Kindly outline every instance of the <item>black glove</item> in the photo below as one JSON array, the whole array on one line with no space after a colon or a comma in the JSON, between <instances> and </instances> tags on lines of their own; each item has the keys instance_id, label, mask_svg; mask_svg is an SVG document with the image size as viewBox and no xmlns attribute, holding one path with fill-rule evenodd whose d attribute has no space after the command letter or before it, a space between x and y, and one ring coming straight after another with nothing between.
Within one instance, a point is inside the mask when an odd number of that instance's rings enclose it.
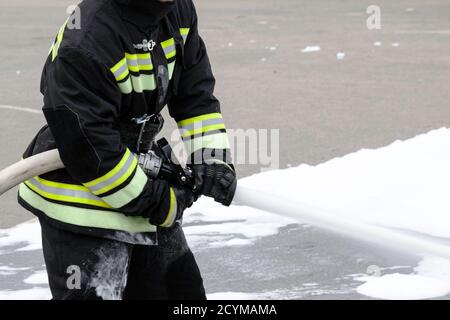
<instances>
[{"instance_id":1,"label":"black glove","mask_svg":"<svg viewBox=\"0 0 450 320\"><path fill-rule=\"evenodd\" d=\"M182 219L184 210L192 206L196 199L195 195L190 189L183 187L174 186L170 186L167 182L160 180L155 180L154 183L156 184L165 185L165 191L159 195L161 195L160 200L160 204L158 212L149 219L151 224L167 228L174 226L175 222Z\"/></svg>"},{"instance_id":2,"label":"black glove","mask_svg":"<svg viewBox=\"0 0 450 320\"><path fill-rule=\"evenodd\" d=\"M188 188L175 186L173 189L177 202L177 220L181 219L185 209L190 208L193 204L198 198L194 195L193 191Z\"/></svg>"},{"instance_id":3,"label":"black glove","mask_svg":"<svg viewBox=\"0 0 450 320\"><path fill-rule=\"evenodd\" d=\"M203 195L214 198L214 200L226 206L230 206L235 194L237 183L236 173L232 167L224 162L215 160L214 162L197 165L194 165L193 169L194 173L196 192Z\"/></svg>"}]
</instances>

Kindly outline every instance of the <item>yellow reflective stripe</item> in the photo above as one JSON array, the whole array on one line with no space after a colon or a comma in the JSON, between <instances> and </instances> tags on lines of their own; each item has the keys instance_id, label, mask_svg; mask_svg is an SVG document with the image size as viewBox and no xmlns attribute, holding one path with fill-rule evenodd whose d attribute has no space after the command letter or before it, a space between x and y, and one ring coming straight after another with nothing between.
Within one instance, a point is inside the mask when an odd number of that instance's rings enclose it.
<instances>
[{"instance_id":1,"label":"yellow reflective stripe","mask_svg":"<svg viewBox=\"0 0 450 320\"><path fill-rule=\"evenodd\" d=\"M128 185L111 195L102 198L103 200L114 208L120 208L126 205L138 197L139 197L147 183L148 179L146 175L143 170L138 166L135 175Z\"/></svg>"},{"instance_id":2,"label":"yellow reflective stripe","mask_svg":"<svg viewBox=\"0 0 450 320\"><path fill-rule=\"evenodd\" d=\"M146 60L151 59L151 57L150 53L137 53L135 54L125 53L127 59L132 60Z\"/></svg>"},{"instance_id":3,"label":"yellow reflective stripe","mask_svg":"<svg viewBox=\"0 0 450 320\"><path fill-rule=\"evenodd\" d=\"M183 121L178 122L178 126L181 127L183 127L192 124L196 122L201 122L206 120L215 119L222 119L222 117L221 113L209 113L211 114L206 114L199 116L183 120Z\"/></svg>"},{"instance_id":4,"label":"yellow reflective stripe","mask_svg":"<svg viewBox=\"0 0 450 320\"><path fill-rule=\"evenodd\" d=\"M125 53L126 58L128 63L128 67L130 71L136 72L136 73L142 70L143 71L149 71L153 70L153 66L150 53L136 54ZM145 62L147 63L142 63Z\"/></svg>"},{"instance_id":5,"label":"yellow reflective stripe","mask_svg":"<svg viewBox=\"0 0 450 320\"><path fill-rule=\"evenodd\" d=\"M105 175L90 182L84 183L82 184L89 188L94 187L94 186L107 180L116 174L123 167L131 153L129 149L126 149L126 151L120 162L110 171L106 174Z\"/></svg>"},{"instance_id":6,"label":"yellow reflective stripe","mask_svg":"<svg viewBox=\"0 0 450 320\"><path fill-rule=\"evenodd\" d=\"M190 28L180 28L180 34L183 35L188 35L190 31Z\"/></svg>"},{"instance_id":7,"label":"yellow reflective stripe","mask_svg":"<svg viewBox=\"0 0 450 320\"><path fill-rule=\"evenodd\" d=\"M183 141L187 152L189 155L195 152L204 148L215 149L230 149L230 144L229 139L227 133L218 133L214 134Z\"/></svg>"},{"instance_id":8,"label":"yellow reflective stripe","mask_svg":"<svg viewBox=\"0 0 450 320\"><path fill-rule=\"evenodd\" d=\"M211 131L225 129L225 125L223 122L222 114L218 113L210 113L212 114L207 114L195 117L181 121L178 124L181 134L182 138L186 138L194 135L201 134Z\"/></svg>"},{"instance_id":9,"label":"yellow reflective stripe","mask_svg":"<svg viewBox=\"0 0 450 320\"><path fill-rule=\"evenodd\" d=\"M161 45L165 54L166 58L166 59L170 59L176 56L176 50L174 37L170 39L165 41L161 43Z\"/></svg>"},{"instance_id":10,"label":"yellow reflective stripe","mask_svg":"<svg viewBox=\"0 0 450 320\"><path fill-rule=\"evenodd\" d=\"M94 194L98 195L109 191L118 186L126 180L133 172L137 165L137 161L135 157L134 157L129 149L126 149L126 151L120 162L110 171L105 175L90 182L84 183L82 184L92 190L95 189ZM112 178L122 170L127 163L130 157L133 157L133 163L124 174L114 181L104 186L102 184L108 180ZM101 185L101 189L95 188Z\"/></svg>"},{"instance_id":11,"label":"yellow reflective stripe","mask_svg":"<svg viewBox=\"0 0 450 320\"><path fill-rule=\"evenodd\" d=\"M134 66L129 65L129 70L138 73L140 71L152 71L153 69L153 65L142 65L138 64L140 65Z\"/></svg>"},{"instance_id":12,"label":"yellow reflective stripe","mask_svg":"<svg viewBox=\"0 0 450 320\"><path fill-rule=\"evenodd\" d=\"M46 186L63 189L69 190L73 190L80 191L90 192L90 190L84 186L83 185L79 185L63 183L46 180L40 177L35 177L35 179L39 181L41 183Z\"/></svg>"},{"instance_id":13,"label":"yellow reflective stripe","mask_svg":"<svg viewBox=\"0 0 450 320\"><path fill-rule=\"evenodd\" d=\"M127 65L127 61L126 57L124 58L112 68L110 69L111 71L114 75L117 81L120 81L126 78L129 74L128 65L125 69L124 67ZM123 69L123 71L118 74L119 69L120 70Z\"/></svg>"},{"instance_id":14,"label":"yellow reflective stripe","mask_svg":"<svg viewBox=\"0 0 450 320\"><path fill-rule=\"evenodd\" d=\"M94 192L94 194L99 195L100 195L109 191L110 191L119 186L127 180L132 174L138 165L138 163L137 159L133 157L133 162L132 164L125 173L124 175L123 175L117 180L113 183L106 186L99 190Z\"/></svg>"},{"instance_id":15,"label":"yellow reflective stripe","mask_svg":"<svg viewBox=\"0 0 450 320\"><path fill-rule=\"evenodd\" d=\"M135 54L125 53L125 57L123 59L110 69L114 75L117 81L121 81L129 75L129 71L135 72L137 73L141 71L149 71L153 70L153 65L151 62L151 56L149 53L139 54Z\"/></svg>"},{"instance_id":16,"label":"yellow reflective stripe","mask_svg":"<svg viewBox=\"0 0 450 320\"><path fill-rule=\"evenodd\" d=\"M180 33L183 39L184 43L186 43L188 35L190 31L190 28L180 28Z\"/></svg>"},{"instance_id":17,"label":"yellow reflective stripe","mask_svg":"<svg viewBox=\"0 0 450 320\"><path fill-rule=\"evenodd\" d=\"M55 42L53 42L49 50L48 54L49 56L51 52L52 53L55 46Z\"/></svg>"},{"instance_id":18,"label":"yellow reflective stripe","mask_svg":"<svg viewBox=\"0 0 450 320\"><path fill-rule=\"evenodd\" d=\"M217 119L213 119L205 120L193 123L189 125L186 125L180 128L181 133L184 134L187 132L197 130L195 129L199 130L203 128L210 127L210 128L215 125L224 125L224 122L222 118L215 118Z\"/></svg>"},{"instance_id":19,"label":"yellow reflective stripe","mask_svg":"<svg viewBox=\"0 0 450 320\"><path fill-rule=\"evenodd\" d=\"M127 60L125 56L121 61L120 61L114 66L110 69L113 73L117 72L125 63L126 65Z\"/></svg>"},{"instance_id":20,"label":"yellow reflective stripe","mask_svg":"<svg viewBox=\"0 0 450 320\"><path fill-rule=\"evenodd\" d=\"M63 205L50 202L41 197L29 189L25 184L21 184L19 188L19 196L31 206L53 219L66 223L79 226L123 231L131 233L152 232L156 232L156 227L149 223L148 218L140 217L132 217L116 212L104 210L97 210L80 208Z\"/></svg>"},{"instance_id":21,"label":"yellow reflective stripe","mask_svg":"<svg viewBox=\"0 0 450 320\"><path fill-rule=\"evenodd\" d=\"M68 18L60 29L58 33L57 39L57 43L60 44L63 38L64 33L66 25L67 25L68 21Z\"/></svg>"},{"instance_id":22,"label":"yellow reflective stripe","mask_svg":"<svg viewBox=\"0 0 450 320\"><path fill-rule=\"evenodd\" d=\"M52 48L52 61L54 61L58 53L58 51L64 36L65 29L70 17L69 17L62 26L59 30L56 41L53 47Z\"/></svg>"},{"instance_id":23,"label":"yellow reflective stripe","mask_svg":"<svg viewBox=\"0 0 450 320\"><path fill-rule=\"evenodd\" d=\"M166 59L170 59L174 57L175 55L176 57L176 50L171 51L170 53L166 54Z\"/></svg>"},{"instance_id":24,"label":"yellow reflective stripe","mask_svg":"<svg viewBox=\"0 0 450 320\"><path fill-rule=\"evenodd\" d=\"M175 193L173 189L174 188L170 188L170 206L168 214L165 220L161 226L162 227L166 227L164 228L171 227L174 223L176 218L177 212L177 202Z\"/></svg>"},{"instance_id":25,"label":"yellow reflective stripe","mask_svg":"<svg viewBox=\"0 0 450 320\"><path fill-rule=\"evenodd\" d=\"M54 61L57 55L57 45L55 42L55 44L52 48L52 62Z\"/></svg>"},{"instance_id":26,"label":"yellow reflective stripe","mask_svg":"<svg viewBox=\"0 0 450 320\"><path fill-rule=\"evenodd\" d=\"M129 74L129 70L127 69L116 78L117 81L120 81L126 78Z\"/></svg>"},{"instance_id":27,"label":"yellow reflective stripe","mask_svg":"<svg viewBox=\"0 0 450 320\"><path fill-rule=\"evenodd\" d=\"M211 131L217 130L226 129L225 125L222 123L223 124L219 124L211 125L207 126L192 130L187 130L181 134L182 138L184 138L195 135L205 133Z\"/></svg>"},{"instance_id":28,"label":"yellow reflective stripe","mask_svg":"<svg viewBox=\"0 0 450 320\"><path fill-rule=\"evenodd\" d=\"M74 197L60 194L52 193L47 192L40 189L36 186L32 184L28 181L23 182L31 189L43 197L52 200L65 202L85 204L88 205L96 206L104 208L110 208L112 207L100 199L99 200L95 200L83 198Z\"/></svg>"},{"instance_id":29,"label":"yellow reflective stripe","mask_svg":"<svg viewBox=\"0 0 450 320\"><path fill-rule=\"evenodd\" d=\"M128 65L128 69L133 72L138 73L140 70L139 65L136 66Z\"/></svg>"},{"instance_id":30,"label":"yellow reflective stripe","mask_svg":"<svg viewBox=\"0 0 450 320\"><path fill-rule=\"evenodd\" d=\"M175 45L175 41L174 38L172 38L170 39L165 41L161 43L162 48L164 49L170 46L171 46Z\"/></svg>"}]
</instances>

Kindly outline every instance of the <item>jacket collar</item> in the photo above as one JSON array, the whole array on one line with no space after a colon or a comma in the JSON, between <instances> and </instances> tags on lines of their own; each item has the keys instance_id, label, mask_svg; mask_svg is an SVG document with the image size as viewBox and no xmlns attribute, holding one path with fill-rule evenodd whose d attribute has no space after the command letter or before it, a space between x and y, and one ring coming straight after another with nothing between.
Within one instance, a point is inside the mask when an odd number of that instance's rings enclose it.
<instances>
[{"instance_id":1,"label":"jacket collar","mask_svg":"<svg viewBox=\"0 0 450 320\"><path fill-rule=\"evenodd\" d=\"M156 0L114 0L118 5L121 12L122 18L136 25L141 28L148 29L157 25L175 6L175 2L160 2Z\"/></svg>"}]
</instances>

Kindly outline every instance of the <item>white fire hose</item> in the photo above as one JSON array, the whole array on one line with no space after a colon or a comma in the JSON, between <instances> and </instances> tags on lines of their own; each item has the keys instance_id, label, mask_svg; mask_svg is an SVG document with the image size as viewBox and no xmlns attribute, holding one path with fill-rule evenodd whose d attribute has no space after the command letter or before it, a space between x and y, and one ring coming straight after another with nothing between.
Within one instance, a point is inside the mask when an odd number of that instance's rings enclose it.
<instances>
[{"instance_id":1,"label":"white fire hose","mask_svg":"<svg viewBox=\"0 0 450 320\"><path fill-rule=\"evenodd\" d=\"M334 232L358 239L388 247L415 255L432 255L450 259L450 246L426 239L406 234L396 230L388 229L388 228L350 219L333 211L325 210L321 208L311 206L292 199L285 198L264 192L248 188L238 185L237 191L234 200L236 203L278 214L279 215L295 219L300 222L309 224Z\"/></svg>"},{"instance_id":2,"label":"white fire hose","mask_svg":"<svg viewBox=\"0 0 450 320\"><path fill-rule=\"evenodd\" d=\"M450 259L450 246L425 239L405 234L401 232L362 222L351 220L333 212L310 206L292 199L284 198L276 195L242 186L238 184L234 200L235 204L247 206L271 212L325 229L359 239L404 251L413 254L428 254ZM26 180L45 173L64 168L57 150L52 150L28 158L0 171L0 196L4 193Z\"/></svg>"},{"instance_id":3,"label":"white fire hose","mask_svg":"<svg viewBox=\"0 0 450 320\"><path fill-rule=\"evenodd\" d=\"M45 173L64 168L64 165L61 160L58 150L54 149L28 158L20 161L1 171L0 172L0 196L12 188L24 181L34 177Z\"/></svg>"}]
</instances>

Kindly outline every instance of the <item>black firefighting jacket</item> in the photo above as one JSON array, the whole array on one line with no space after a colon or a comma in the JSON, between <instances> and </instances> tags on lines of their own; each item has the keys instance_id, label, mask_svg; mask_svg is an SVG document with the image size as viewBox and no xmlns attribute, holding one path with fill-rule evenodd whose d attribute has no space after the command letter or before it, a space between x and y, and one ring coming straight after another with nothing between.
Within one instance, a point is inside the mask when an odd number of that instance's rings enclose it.
<instances>
[{"instance_id":1,"label":"black firefighting jacket","mask_svg":"<svg viewBox=\"0 0 450 320\"><path fill-rule=\"evenodd\" d=\"M52 46L42 74L41 90L44 97L44 112L48 125L41 130L25 152L24 158L57 147L66 168L31 179L21 184L19 191L19 203L38 216L61 228L102 237L110 237L128 242L154 244L157 227L171 227L176 213L176 198L172 188L164 184L157 184L146 176L138 164L131 144L126 144L122 138L124 128L131 120L147 115L157 114L168 104L170 114L178 124L181 136L190 155L205 150L229 150L229 144L218 101L213 94L215 81L204 44L198 33L196 12L192 0L177 0L175 5L164 4L156 15L126 3L136 1L142 6L142 0L84 0L61 28ZM153 5L157 1L145 0ZM164 82L164 76L171 82ZM171 201L162 201L165 197Z\"/></svg>"}]
</instances>

